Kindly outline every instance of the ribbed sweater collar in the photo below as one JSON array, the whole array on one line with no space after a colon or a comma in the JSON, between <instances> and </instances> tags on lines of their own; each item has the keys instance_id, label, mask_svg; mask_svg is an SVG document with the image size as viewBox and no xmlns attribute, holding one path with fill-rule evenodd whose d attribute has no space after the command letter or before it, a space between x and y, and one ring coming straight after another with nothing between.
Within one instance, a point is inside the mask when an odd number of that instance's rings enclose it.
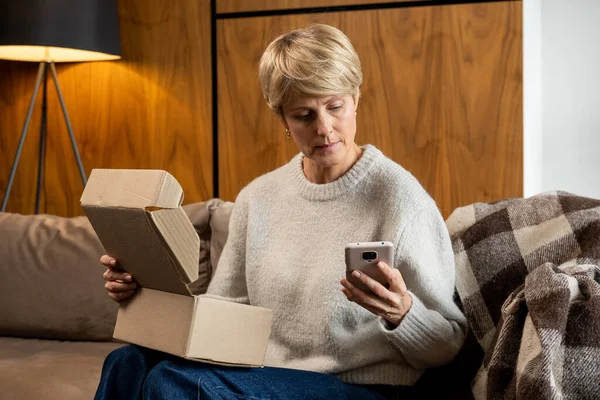
<instances>
[{"instance_id":1,"label":"ribbed sweater collar","mask_svg":"<svg viewBox=\"0 0 600 400\"><path fill-rule=\"evenodd\" d=\"M309 181L304 174L303 167L303 156L301 152L293 158L288 165L288 175L290 178L290 183L294 185L301 196L311 201L324 201L331 200L348 192L359 185L383 156L383 154L375 147L371 145L360 146L363 152L359 160L353 165L351 169L338 179L330 183L324 184L316 184Z\"/></svg>"}]
</instances>

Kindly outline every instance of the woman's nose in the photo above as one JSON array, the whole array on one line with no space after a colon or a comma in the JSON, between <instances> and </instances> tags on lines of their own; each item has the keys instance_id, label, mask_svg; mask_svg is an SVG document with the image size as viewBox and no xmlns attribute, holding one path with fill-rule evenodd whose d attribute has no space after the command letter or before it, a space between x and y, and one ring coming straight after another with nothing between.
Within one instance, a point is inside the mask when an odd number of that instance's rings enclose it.
<instances>
[{"instance_id":1,"label":"woman's nose","mask_svg":"<svg viewBox=\"0 0 600 400\"><path fill-rule=\"evenodd\" d=\"M327 136L332 130L331 123L326 117L322 116L321 116L317 119L316 124L317 122L316 129L316 134L320 136Z\"/></svg>"}]
</instances>

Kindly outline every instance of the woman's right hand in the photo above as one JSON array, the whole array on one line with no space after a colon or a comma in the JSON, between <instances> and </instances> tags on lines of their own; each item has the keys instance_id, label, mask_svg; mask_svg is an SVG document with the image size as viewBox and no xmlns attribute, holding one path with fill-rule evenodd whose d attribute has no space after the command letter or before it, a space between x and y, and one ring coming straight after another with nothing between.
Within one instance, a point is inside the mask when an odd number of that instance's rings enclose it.
<instances>
[{"instance_id":1,"label":"woman's right hand","mask_svg":"<svg viewBox=\"0 0 600 400\"><path fill-rule=\"evenodd\" d=\"M117 260L107 255L103 255L99 261L108 269L104 272L103 276L106 281L105 288L108 292L109 297L113 300L118 302L132 296L137 288L137 284L131 274L124 272L119 268Z\"/></svg>"}]
</instances>

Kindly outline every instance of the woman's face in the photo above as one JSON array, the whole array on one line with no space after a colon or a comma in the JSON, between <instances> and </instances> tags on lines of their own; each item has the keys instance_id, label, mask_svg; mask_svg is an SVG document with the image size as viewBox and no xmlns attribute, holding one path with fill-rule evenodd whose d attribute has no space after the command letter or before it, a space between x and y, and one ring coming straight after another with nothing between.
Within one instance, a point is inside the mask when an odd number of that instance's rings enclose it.
<instances>
[{"instance_id":1,"label":"woman's face","mask_svg":"<svg viewBox=\"0 0 600 400\"><path fill-rule=\"evenodd\" d=\"M282 106L282 121L285 127L290 130L290 134L298 148L305 156L322 168L327 168L347 164L349 160L355 161L356 151L355 139L356 129L356 110L358 103L358 96L342 95L344 96L325 96L321 97L305 96L294 97Z\"/></svg>"}]
</instances>

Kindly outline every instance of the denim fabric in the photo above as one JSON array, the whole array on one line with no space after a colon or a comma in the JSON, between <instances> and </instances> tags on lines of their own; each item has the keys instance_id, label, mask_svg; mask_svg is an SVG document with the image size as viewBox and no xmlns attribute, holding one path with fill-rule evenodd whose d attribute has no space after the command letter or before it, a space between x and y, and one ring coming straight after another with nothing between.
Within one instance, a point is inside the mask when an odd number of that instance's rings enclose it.
<instances>
[{"instance_id":1,"label":"denim fabric","mask_svg":"<svg viewBox=\"0 0 600 400\"><path fill-rule=\"evenodd\" d=\"M181 400L187 399L250 400L284 399L289 400L323 399L332 400L373 400L404 399L412 397L413 388L384 385L353 385L344 383L335 376L307 371L267 367L255 368L225 367L186 360L163 353L132 345L128 345L110 353L105 360L100 383L95 398L97 400L144 399L148 400L161 399Z\"/></svg>"}]
</instances>

